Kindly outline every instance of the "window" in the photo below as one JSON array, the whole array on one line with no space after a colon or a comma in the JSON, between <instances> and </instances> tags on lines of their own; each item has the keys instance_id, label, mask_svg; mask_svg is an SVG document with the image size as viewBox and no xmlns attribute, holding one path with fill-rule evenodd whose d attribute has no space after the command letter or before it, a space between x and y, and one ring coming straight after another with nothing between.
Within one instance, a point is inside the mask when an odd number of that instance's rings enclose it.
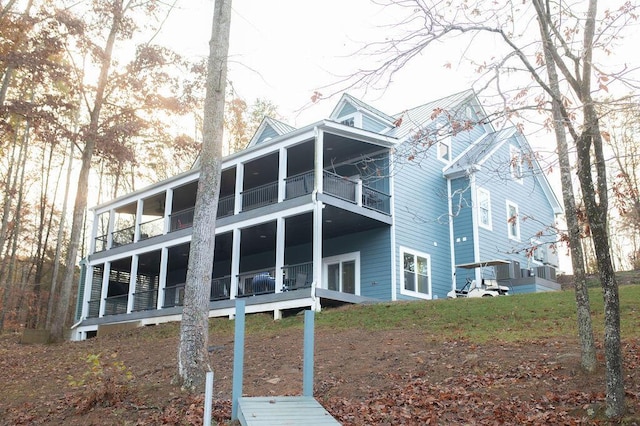
<instances>
[{"instance_id":1,"label":"window","mask_svg":"<svg viewBox=\"0 0 640 426\"><path fill-rule=\"evenodd\" d=\"M451 161L451 141L450 137L445 139L437 142L437 155L438 159L447 163Z\"/></svg>"},{"instance_id":2,"label":"window","mask_svg":"<svg viewBox=\"0 0 640 426\"><path fill-rule=\"evenodd\" d=\"M546 252L547 248L545 244L538 240L532 238L531 243L533 249L532 256L534 262L542 264L546 262L547 255Z\"/></svg>"},{"instance_id":3,"label":"window","mask_svg":"<svg viewBox=\"0 0 640 426\"><path fill-rule=\"evenodd\" d=\"M522 183L522 175L523 177L522 168L522 155L520 150L514 146L510 146L510 173L512 178L517 181Z\"/></svg>"},{"instance_id":4,"label":"window","mask_svg":"<svg viewBox=\"0 0 640 426\"><path fill-rule=\"evenodd\" d=\"M403 264L403 269L401 286L401 293L416 297L429 298L431 293L430 255L417 252L407 249L401 248L400 251Z\"/></svg>"},{"instance_id":5,"label":"window","mask_svg":"<svg viewBox=\"0 0 640 426\"><path fill-rule=\"evenodd\" d=\"M331 290L360 295L360 266L359 268L360 259L359 252L354 252L323 259L323 264L324 288Z\"/></svg>"},{"instance_id":6,"label":"window","mask_svg":"<svg viewBox=\"0 0 640 426\"><path fill-rule=\"evenodd\" d=\"M508 235L509 239L520 240L520 222L518 212L518 206L511 202L507 201L507 215Z\"/></svg>"},{"instance_id":7,"label":"window","mask_svg":"<svg viewBox=\"0 0 640 426\"><path fill-rule=\"evenodd\" d=\"M354 117L351 117L341 121L340 123L344 125L351 126L349 127L353 127L355 126L355 122Z\"/></svg>"},{"instance_id":8,"label":"window","mask_svg":"<svg viewBox=\"0 0 640 426\"><path fill-rule=\"evenodd\" d=\"M491 209L490 198L490 194L488 190L481 188L477 188L477 198L478 224L483 227L490 230L492 229Z\"/></svg>"}]
</instances>

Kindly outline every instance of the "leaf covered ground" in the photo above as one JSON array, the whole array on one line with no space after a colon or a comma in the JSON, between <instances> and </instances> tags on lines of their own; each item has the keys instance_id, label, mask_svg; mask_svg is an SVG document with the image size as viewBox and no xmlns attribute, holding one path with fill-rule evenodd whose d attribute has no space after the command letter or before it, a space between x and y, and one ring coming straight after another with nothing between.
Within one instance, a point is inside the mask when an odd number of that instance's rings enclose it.
<instances>
[{"instance_id":1,"label":"leaf covered ground","mask_svg":"<svg viewBox=\"0 0 640 426\"><path fill-rule=\"evenodd\" d=\"M579 367L579 345L574 337L505 341L498 335L488 342L478 343L449 331L444 337L409 322L401 327L378 330L316 326L314 396L343 425L506 424L556 425L597 424L640 424L640 338L625 339L623 345L628 411L626 418L611 422L604 419L604 379L602 347L598 348L599 368L595 374L584 374ZM69 425L189 425L202 423L203 395L189 395L171 382L175 375L178 327L175 323L126 331L80 342L46 345L21 345L18 335L3 335L0 341L0 425L64 424ZM246 334L244 394L252 396L295 395L302 393L302 327L266 328ZM214 419L221 424L230 423L233 334L230 327L220 331L212 327L210 338L211 365L214 369ZM265 315L254 321L273 322Z\"/></svg>"}]
</instances>

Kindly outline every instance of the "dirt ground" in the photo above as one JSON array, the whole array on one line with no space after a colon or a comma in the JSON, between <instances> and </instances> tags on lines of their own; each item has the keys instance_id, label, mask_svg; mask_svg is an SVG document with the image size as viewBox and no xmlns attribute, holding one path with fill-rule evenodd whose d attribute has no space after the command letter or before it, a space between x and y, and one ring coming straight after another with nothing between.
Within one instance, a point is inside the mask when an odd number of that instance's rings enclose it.
<instances>
[{"instance_id":1,"label":"dirt ground","mask_svg":"<svg viewBox=\"0 0 640 426\"><path fill-rule=\"evenodd\" d=\"M442 341L410 327L400 330L372 331L316 329L314 397L344 425L501 424L610 424L604 420L604 374L602 369L590 376L580 371L577 341L545 341L506 343L496 340L487 344L475 345L463 340ZM0 343L0 425L33 424L97 425L172 424L199 424L202 420L203 397L189 395L171 383L176 371L177 328L174 324L130 331L80 342L51 345L20 345L18 335L2 336ZM302 393L302 329L289 329L277 334L259 333L246 336L244 394L249 396L296 395ZM215 333L210 334L211 364L214 368L214 418L223 424L229 422L233 356L233 335ZM625 341L625 377L629 413L619 424L640 424L640 382L637 371L640 360L640 341ZM98 363L87 363L87 355L100 354Z\"/></svg>"}]
</instances>

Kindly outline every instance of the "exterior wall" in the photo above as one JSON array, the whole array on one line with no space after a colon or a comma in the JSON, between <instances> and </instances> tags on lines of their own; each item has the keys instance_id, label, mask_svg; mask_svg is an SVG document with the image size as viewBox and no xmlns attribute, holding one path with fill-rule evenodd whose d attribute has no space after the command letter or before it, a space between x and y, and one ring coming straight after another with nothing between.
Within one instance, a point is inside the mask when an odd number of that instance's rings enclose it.
<instances>
[{"instance_id":1,"label":"exterior wall","mask_svg":"<svg viewBox=\"0 0 640 426\"><path fill-rule=\"evenodd\" d=\"M412 297L402 294L403 260L400 255L401 247L426 254L430 257L431 298L444 298L451 287L451 259L449 239L448 209L446 180L442 176L443 163L436 159L435 154L427 156L417 164L409 162L405 159L395 160L407 162L394 174L394 188L393 192L394 202L395 236L395 265L397 298L401 300L413 299Z\"/></svg>"},{"instance_id":2,"label":"exterior wall","mask_svg":"<svg viewBox=\"0 0 640 426\"><path fill-rule=\"evenodd\" d=\"M451 186L452 196L453 229L453 243L455 258L455 264L471 263L475 261L474 245L475 235L473 224L472 210L468 207L472 205L470 185L470 181L467 177L452 180ZM466 271L462 269L456 269L456 288L462 288L467 277L472 278L473 271Z\"/></svg>"},{"instance_id":3,"label":"exterior wall","mask_svg":"<svg viewBox=\"0 0 640 426\"><path fill-rule=\"evenodd\" d=\"M343 107L340 112L337 116L339 121L341 119L340 118L348 115L357 112L357 110L352 104L347 102Z\"/></svg>"},{"instance_id":4,"label":"exterior wall","mask_svg":"<svg viewBox=\"0 0 640 426\"><path fill-rule=\"evenodd\" d=\"M271 127L272 126L266 125L260 136L259 140L255 143L257 144L261 143L266 140L264 139L270 138L274 138L280 135Z\"/></svg>"},{"instance_id":5,"label":"exterior wall","mask_svg":"<svg viewBox=\"0 0 640 426\"><path fill-rule=\"evenodd\" d=\"M386 227L350 235L326 241L322 244L324 249L323 258L351 252L360 252L360 295L383 300L391 300L391 266L389 252L391 233L390 228Z\"/></svg>"},{"instance_id":6,"label":"exterior wall","mask_svg":"<svg viewBox=\"0 0 640 426\"><path fill-rule=\"evenodd\" d=\"M532 239L544 242L555 241L555 236L549 237L549 232L547 228L554 225L555 219L553 211L541 187L537 176L524 164L522 178L518 181L512 177L509 169L510 159L510 147L515 146L520 148L515 138L511 138L508 142L503 144L491 159L491 163L483 166L482 170L476 174L476 188L480 187L490 191L491 215L491 230L478 226L479 239L480 260L495 259L517 260L522 268L528 268L542 265L526 255L526 250L531 248ZM508 227L507 202L517 205L519 218L520 238L516 240L509 238Z\"/></svg>"},{"instance_id":7,"label":"exterior wall","mask_svg":"<svg viewBox=\"0 0 640 426\"><path fill-rule=\"evenodd\" d=\"M362 129L380 133L381 132L387 128L388 126L375 120L370 117L366 116L368 115L363 115L362 120Z\"/></svg>"}]
</instances>

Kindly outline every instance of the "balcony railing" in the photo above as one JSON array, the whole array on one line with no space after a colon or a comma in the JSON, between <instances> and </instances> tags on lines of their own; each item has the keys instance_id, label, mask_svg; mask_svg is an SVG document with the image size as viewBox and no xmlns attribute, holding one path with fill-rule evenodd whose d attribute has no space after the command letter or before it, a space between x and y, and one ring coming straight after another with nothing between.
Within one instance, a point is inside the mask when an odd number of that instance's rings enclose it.
<instances>
[{"instance_id":1,"label":"balcony railing","mask_svg":"<svg viewBox=\"0 0 640 426\"><path fill-rule=\"evenodd\" d=\"M128 294L124 294L122 295L112 296L105 298L105 311L104 315L110 315L123 314L127 312Z\"/></svg>"},{"instance_id":2,"label":"balcony railing","mask_svg":"<svg viewBox=\"0 0 640 426\"><path fill-rule=\"evenodd\" d=\"M323 192L356 204L356 193L357 183L345 177L327 171L323 171Z\"/></svg>"},{"instance_id":3,"label":"balcony railing","mask_svg":"<svg viewBox=\"0 0 640 426\"><path fill-rule=\"evenodd\" d=\"M362 186L362 204L363 206L386 214L390 214L390 195L386 194L382 192L367 186Z\"/></svg>"},{"instance_id":4,"label":"balcony railing","mask_svg":"<svg viewBox=\"0 0 640 426\"><path fill-rule=\"evenodd\" d=\"M175 212L170 215L170 231L174 231L186 228L192 227L193 223L194 215L194 207L180 211Z\"/></svg>"},{"instance_id":5,"label":"balcony railing","mask_svg":"<svg viewBox=\"0 0 640 426\"><path fill-rule=\"evenodd\" d=\"M125 228L112 232L112 247L117 247L128 244L133 243L134 239L134 234L135 228L136 227L133 226Z\"/></svg>"},{"instance_id":6,"label":"balcony railing","mask_svg":"<svg viewBox=\"0 0 640 426\"><path fill-rule=\"evenodd\" d=\"M182 306L184 298L184 291L185 283L175 285L171 286L164 287L164 291L163 308L178 306Z\"/></svg>"},{"instance_id":7,"label":"balcony railing","mask_svg":"<svg viewBox=\"0 0 640 426\"><path fill-rule=\"evenodd\" d=\"M285 199L289 199L299 197L304 195L311 194L314 188L314 171L310 171L304 173L292 176L285 179L286 184L285 185Z\"/></svg>"},{"instance_id":8,"label":"balcony railing","mask_svg":"<svg viewBox=\"0 0 640 426\"><path fill-rule=\"evenodd\" d=\"M163 234L164 217L160 217L140 224L140 231L139 240L143 240Z\"/></svg>"},{"instance_id":9,"label":"balcony railing","mask_svg":"<svg viewBox=\"0 0 640 426\"><path fill-rule=\"evenodd\" d=\"M256 295L261 294L275 293L275 268L271 269L267 269L245 272L238 275L238 287L237 296L239 297Z\"/></svg>"},{"instance_id":10,"label":"balcony railing","mask_svg":"<svg viewBox=\"0 0 640 426\"><path fill-rule=\"evenodd\" d=\"M246 190L241 193L242 197L242 210L245 211L276 203L278 198L278 182L272 182L267 184Z\"/></svg>"},{"instance_id":11,"label":"balcony railing","mask_svg":"<svg viewBox=\"0 0 640 426\"><path fill-rule=\"evenodd\" d=\"M134 293L134 305L133 310L136 311L152 310L157 308L157 289L152 290L144 291Z\"/></svg>"},{"instance_id":12,"label":"balcony railing","mask_svg":"<svg viewBox=\"0 0 640 426\"><path fill-rule=\"evenodd\" d=\"M214 278L211 280L210 301L224 300L230 298L231 276L223 276L225 277ZM184 301L184 293L185 283L181 283L173 286L164 287L165 295L163 306L164 308L178 306L182 306Z\"/></svg>"},{"instance_id":13,"label":"balcony railing","mask_svg":"<svg viewBox=\"0 0 640 426\"><path fill-rule=\"evenodd\" d=\"M103 251L107 249L108 235L104 234L106 235L101 235L96 237L95 240L95 253Z\"/></svg>"},{"instance_id":14,"label":"balcony railing","mask_svg":"<svg viewBox=\"0 0 640 426\"><path fill-rule=\"evenodd\" d=\"M220 198L218 202L217 215L218 218L226 217L228 216L232 216L234 213L235 195L230 195L232 196L228 196Z\"/></svg>"},{"instance_id":15,"label":"balcony railing","mask_svg":"<svg viewBox=\"0 0 640 426\"><path fill-rule=\"evenodd\" d=\"M302 263L282 266L284 280L283 285L283 291L289 291L311 287L313 279L313 263L311 262Z\"/></svg>"},{"instance_id":16,"label":"balcony railing","mask_svg":"<svg viewBox=\"0 0 640 426\"><path fill-rule=\"evenodd\" d=\"M88 303L88 311L87 318L98 318L99 316L100 304L101 300L99 299L95 299L97 300L90 300Z\"/></svg>"}]
</instances>

